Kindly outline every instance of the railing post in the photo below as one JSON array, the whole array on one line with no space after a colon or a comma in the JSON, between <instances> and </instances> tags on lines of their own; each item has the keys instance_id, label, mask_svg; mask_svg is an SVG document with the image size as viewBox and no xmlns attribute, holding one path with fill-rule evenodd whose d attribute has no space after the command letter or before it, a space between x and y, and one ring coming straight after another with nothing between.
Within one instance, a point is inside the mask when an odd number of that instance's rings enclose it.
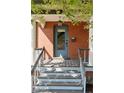
<instances>
[{"instance_id":1,"label":"railing post","mask_svg":"<svg viewBox=\"0 0 124 93\"><path fill-rule=\"evenodd\" d=\"M83 58L84 58L83 62L86 62L86 50L83 50L83 55L84 53Z\"/></svg>"},{"instance_id":2,"label":"railing post","mask_svg":"<svg viewBox=\"0 0 124 93\"><path fill-rule=\"evenodd\" d=\"M84 93L86 93L86 75L84 78L84 85L83 83L84 87Z\"/></svg>"},{"instance_id":3,"label":"railing post","mask_svg":"<svg viewBox=\"0 0 124 93\"><path fill-rule=\"evenodd\" d=\"M80 67L82 80L83 91L81 92L86 93L86 78L85 71L85 67L83 62L87 61L86 60L86 53L87 49L85 52L85 49L82 49L83 53L83 59L82 61L81 53L81 49L79 47L78 52L78 54L80 63Z\"/></svg>"}]
</instances>

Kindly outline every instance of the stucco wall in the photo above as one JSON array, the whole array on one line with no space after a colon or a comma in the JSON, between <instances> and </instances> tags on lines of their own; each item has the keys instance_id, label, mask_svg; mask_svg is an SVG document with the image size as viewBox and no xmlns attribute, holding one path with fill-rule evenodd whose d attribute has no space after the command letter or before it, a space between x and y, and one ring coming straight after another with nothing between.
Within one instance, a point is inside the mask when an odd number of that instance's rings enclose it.
<instances>
[{"instance_id":1,"label":"stucco wall","mask_svg":"<svg viewBox=\"0 0 124 93\"><path fill-rule=\"evenodd\" d=\"M47 24L47 28L46 26L44 30L38 22L37 27L37 48L42 48L44 45L45 49L45 58L49 58L53 57L53 28L52 24Z\"/></svg>"},{"instance_id":2,"label":"stucco wall","mask_svg":"<svg viewBox=\"0 0 124 93\"><path fill-rule=\"evenodd\" d=\"M82 48L88 48L88 42L89 42L88 38L89 36L88 31L85 31L87 30L83 28L85 27L83 27L85 23L83 23L83 22L78 25L74 26L74 25L71 24L73 23L67 22L63 24L69 25L68 26L68 35L69 41L68 46L69 46L68 50L68 54L70 58L74 59L78 58L77 50L79 47ZM55 56L54 55L54 26L57 25L57 22L47 22L44 28L41 27L40 23L38 23L36 27L37 27L37 48L43 48L41 47L45 46L46 54L45 54L47 59L48 58ZM71 37L74 36L76 37L76 41L74 42L71 41Z\"/></svg>"}]
</instances>

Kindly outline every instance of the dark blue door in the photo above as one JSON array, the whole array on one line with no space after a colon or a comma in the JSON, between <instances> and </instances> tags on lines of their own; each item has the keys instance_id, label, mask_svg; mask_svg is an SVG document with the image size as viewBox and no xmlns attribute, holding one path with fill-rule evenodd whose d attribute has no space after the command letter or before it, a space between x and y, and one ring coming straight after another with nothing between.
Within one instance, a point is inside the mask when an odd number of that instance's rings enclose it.
<instances>
[{"instance_id":1,"label":"dark blue door","mask_svg":"<svg viewBox=\"0 0 124 93\"><path fill-rule=\"evenodd\" d=\"M67 58L68 56L68 39L67 30L67 26L56 26L55 29L55 56L58 57L63 56L61 57Z\"/></svg>"}]
</instances>

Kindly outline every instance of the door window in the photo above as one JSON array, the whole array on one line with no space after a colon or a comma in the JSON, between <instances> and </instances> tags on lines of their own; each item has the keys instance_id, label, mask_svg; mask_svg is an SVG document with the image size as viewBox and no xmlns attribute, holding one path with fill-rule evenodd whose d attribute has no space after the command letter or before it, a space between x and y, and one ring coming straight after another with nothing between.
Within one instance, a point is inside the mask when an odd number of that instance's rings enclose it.
<instances>
[{"instance_id":1,"label":"door window","mask_svg":"<svg viewBox=\"0 0 124 93\"><path fill-rule=\"evenodd\" d=\"M65 48L65 30L63 29L58 29L57 34L57 49L60 50L64 50Z\"/></svg>"}]
</instances>

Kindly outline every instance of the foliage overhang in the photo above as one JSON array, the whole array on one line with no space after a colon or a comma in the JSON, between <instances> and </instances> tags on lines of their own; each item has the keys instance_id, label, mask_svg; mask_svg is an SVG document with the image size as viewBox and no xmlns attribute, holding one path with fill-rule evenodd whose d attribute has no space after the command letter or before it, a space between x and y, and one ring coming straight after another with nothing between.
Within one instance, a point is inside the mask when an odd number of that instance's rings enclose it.
<instances>
[{"instance_id":1,"label":"foliage overhang","mask_svg":"<svg viewBox=\"0 0 124 93\"><path fill-rule=\"evenodd\" d=\"M92 0L31 0L31 10L32 14L63 14L71 20L73 24L76 24L83 20L88 20L92 17L93 9L93 4ZM41 19L43 19L42 17Z\"/></svg>"}]
</instances>

